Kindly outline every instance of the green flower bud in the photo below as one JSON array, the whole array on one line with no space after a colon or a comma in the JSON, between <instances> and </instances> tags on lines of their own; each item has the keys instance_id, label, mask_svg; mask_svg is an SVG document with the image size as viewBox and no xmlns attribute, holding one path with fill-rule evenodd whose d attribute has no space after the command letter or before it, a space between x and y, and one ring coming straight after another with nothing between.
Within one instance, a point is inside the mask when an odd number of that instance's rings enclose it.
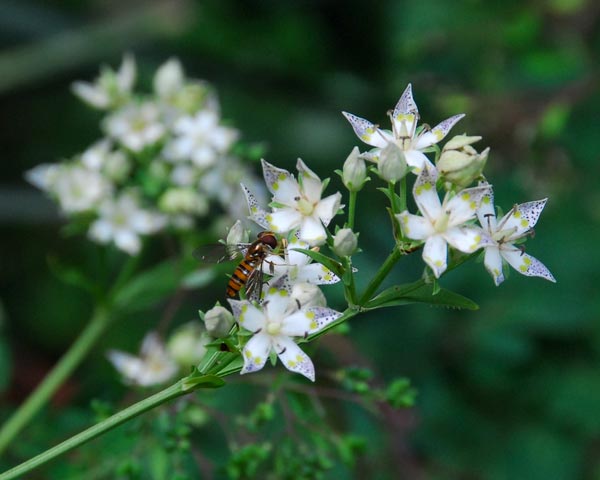
<instances>
[{"instance_id":1,"label":"green flower bud","mask_svg":"<svg viewBox=\"0 0 600 480\"><path fill-rule=\"evenodd\" d=\"M221 337L226 337L234 323L234 318L231 312L230 312L225 308L219 305L217 305L205 313L204 318L205 327L209 335L216 338Z\"/></svg>"},{"instance_id":2,"label":"green flower bud","mask_svg":"<svg viewBox=\"0 0 600 480\"><path fill-rule=\"evenodd\" d=\"M458 135L451 139L444 147L437 165L438 170L445 180L460 187L465 188L472 184L481 175L486 163L489 151L487 147L483 152L479 153L470 145L482 138L478 136L474 136Z\"/></svg>"},{"instance_id":3,"label":"green flower bud","mask_svg":"<svg viewBox=\"0 0 600 480\"><path fill-rule=\"evenodd\" d=\"M384 180L394 183L403 178L408 173L409 169L403 151L395 144L390 142L381 151L377 168L379 176Z\"/></svg>"},{"instance_id":4,"label":"green flower bud","mask_svg":"<svg viewBox=\"0 0 600 480\"><path fill-rule=\"evenodd\" d=\"M333 247L333 251L338 255L342 257L349 256L353 254L357 249L358 242L357 235L349 228L343 228L338 231L334 237Z\"/></svg>"},{"instance_id":5,"label":"green flower bud","mask_svg":"<svg viewBox=\"0 0 600 480\"><path fill-rule=\"evenodd\" d=\"M172 334L167 343L167 350L172 359L181 367L186 370L193 365L197 365L206 353L206 349L205 345L210 342L210 338L204 330L200 322L194 321L181 326Z\"/></svg>"},{"instance_id":6,"label":"green flower bud","mask_svg":"<svg viewBox=\"0 0 600 480\"><path fill-rule=\"evenodd\" d=\"M347 158L343 166L342 179L344 184L349 191L357 191L361 190L367 178L367 171L365 161L360 156L359 148L354 147L350 154Z\"/></svg>"}]
</instances>

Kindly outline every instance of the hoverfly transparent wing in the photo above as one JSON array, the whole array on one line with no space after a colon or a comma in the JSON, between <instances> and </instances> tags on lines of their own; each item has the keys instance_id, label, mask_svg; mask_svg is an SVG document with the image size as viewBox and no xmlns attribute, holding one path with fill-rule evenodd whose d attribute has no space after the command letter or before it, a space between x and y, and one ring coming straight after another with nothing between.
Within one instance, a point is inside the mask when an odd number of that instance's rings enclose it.
<instances>
[{"instance_id":1,"label":"hoverfly transparent wing","mask_svg":"<svg viewBox=\"0 0 600 480\"><path fill-rule=\"evenodd\" d=\"M208 244L201 246L194 250L193 255L196 259L206 263L219 263L236 259L245 255L249 245L245 243L241 244L225 244L218 243L214 244Z\"/></svg>"}]
</instances>

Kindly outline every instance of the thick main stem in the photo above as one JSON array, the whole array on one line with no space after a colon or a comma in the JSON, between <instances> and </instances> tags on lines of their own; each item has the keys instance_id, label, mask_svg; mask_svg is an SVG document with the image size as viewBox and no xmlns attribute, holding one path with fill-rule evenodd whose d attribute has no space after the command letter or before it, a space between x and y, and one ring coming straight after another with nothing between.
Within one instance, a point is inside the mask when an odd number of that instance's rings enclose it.
<instances>
[{"instance_id":1,"label":"thick main stem","mask_svg":"<svg viewBox=\"0 0 600 480\"><path fill-rule=\"evenodd\" d=\"M25 474L59 456L87 442L104 433L139 415L168 401L188 393L192 390L182 389L182 380L173 385L121 411L99 423L70 438L50 449L0 475L0 480L9 480Z\"/></svg>"},{"instance_id":2,"label":"thick main stem","mask_svg":"<svg viewBox=\"0 0 600 480\"><path fill-rule=\"evenodd\" d=\"M48 401L56 391L72 373L100 337L105 331L110 321L110 316L104 308L98 307L94 312L90 321L71 347L63 356L50 372L2 427L0 431L0 452L1 454L15 437L29 422Z\"/></svg>"}]
</instances>

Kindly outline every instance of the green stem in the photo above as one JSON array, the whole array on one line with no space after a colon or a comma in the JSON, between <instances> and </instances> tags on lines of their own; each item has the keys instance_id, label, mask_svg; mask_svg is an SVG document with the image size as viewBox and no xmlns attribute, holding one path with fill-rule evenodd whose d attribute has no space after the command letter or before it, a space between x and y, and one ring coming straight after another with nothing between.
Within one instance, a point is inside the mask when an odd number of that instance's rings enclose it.
<instances>
[{"instance_id":1,"label":"green stem","mask_svg":"<svg viewBox=\"0 0 600 480\"><path fill-rule=\"evenodd\" d=\"M400 196L399 213L400 213L406 210L407 210L407 183L406 176L405 176L400 180L399 187L399 198Z\"/></svg>"},{"instance_id":2,"label":"green stem","mask_svg":"<svg viewBox=\"0 0 600 480\"><path fill-rule=\"evenodd\" d=\"M0 429L0 452L4 451L10 443L48 401L56 391L72 373L100 337L105 331L111 319L106 309L98 307L93 313L91 320L70 348L26 400Z\"/></svg>"},{"instance_id":3,"label":"green stem","mask_svg":"<svg viewBox=\"0 0 600 480\"><path fill-rule=\"evenodd\" d=\"M378 271L371 281L360 299L359 303L362 307L370 300L375 292L401 257L402 254L396 245L390 254Z\"/></svg>"},{"instance_id":4,"label":"green stem","mask_svg":"<svg viewBox=\"0 0 600 480\"><path fill-rule=\"evenodd\" d=\"M348 228L353 229L354 227L355 216L356 206L357 194L358 192L352 190L349 192L349 196L348 219L348 225L347 223Z\"/></svg>"},{"instance_id":5,"label":"green stem","mask_svg":"<svg viewBox=\"0 0 600 480\"><path fill-rule=\"evenodd\" d=\"M21 476L59 456L85 443L135 417L168 401L188 393L193 390L183 388L182 379L173 385L119 412L97 424L70 438L59 444L0 475L0 480L9 480Z\"/></svg>"}]
</instances>

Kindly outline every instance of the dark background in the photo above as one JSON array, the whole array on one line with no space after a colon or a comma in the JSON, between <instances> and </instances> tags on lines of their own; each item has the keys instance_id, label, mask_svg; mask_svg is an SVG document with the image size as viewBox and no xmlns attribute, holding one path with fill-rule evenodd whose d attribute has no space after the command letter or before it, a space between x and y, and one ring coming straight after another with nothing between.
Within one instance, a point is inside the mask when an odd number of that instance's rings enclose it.
<instances>
[{"instance_id":1,"label":"dark background","mask_svg":"<svg viewBox=\"0 0 600 480\"><path fill-rule=\"evenodd\" d=\"M91 301L77 290L64 285L48 270L48 255L84 265L98 250L81 237L64 238L55 205L23 180L23 172L40 163L57 161L81 151L99 137L99 114L85 107L70 92L71 81L96 77L100 63L118 66L125 50L137 55L140 83L149 87L154 70L172 55L180 58L189 76L209 80L219 91L223 115L241 130L245 141L267 143L267 161L291 170L299 156L322 177L332 177L331 191L341 187L334 173L355 144L364 149L339 111L346 110L387 127L386 114L410 81L423 119L432 124L461 111L468 115L452 132L484 136L479 148L492 147L486 173L495 188L496 203L507 211L515 203L550 197L527 251L547 265L557 279L555 284L513 273L498 289L481 264L473 262L443 278L442 284L475 300L482 308L474 313L414 305L358 318L352 323L348 341L356 355L343 360L371 366L382 380L406 374L420 391L415 409L401 415L396 426L364 418L365 413L349 408L344 427L375 439L367 451L376 460L361 467L374 478L541 479L594 479L600 477L600 349L599 252L600 157L597 146L600 100L598 57L600 53L599 3L585 0L453 1L216 1L13 1L0 1L0 386L5 417L60 355L87 321ZM133 350L162 311L158 309L118 324L35 424L27 430L4 467L37 452L92 422L88 413L91 398L117 399L124 394L102 353L110 346ZM382 197L372 182L359 198L357 227L364 252L355 259L365 283L393 244ZM193 294L178 311L176 322L194 318L197 309L211 306L222 285ZM409 260L393 274L396 282L413 280L423 269L419 258ZM47 475L80 478L62 462ZM74 459L74 465L85 465L85 455ZM236 386L221 394L236 396Z\"/></svg>"}]
</instances>

